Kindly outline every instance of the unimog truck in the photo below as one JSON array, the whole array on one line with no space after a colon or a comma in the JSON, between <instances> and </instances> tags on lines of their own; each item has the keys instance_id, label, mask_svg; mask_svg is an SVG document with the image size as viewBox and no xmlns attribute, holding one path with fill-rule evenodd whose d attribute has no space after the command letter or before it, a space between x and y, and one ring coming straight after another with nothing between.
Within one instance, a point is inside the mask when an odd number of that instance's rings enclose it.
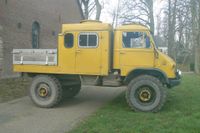
<instances>
[{"instance_id":1,"label":"unimog truck","mask_svg":"<svg viewBox=\"0 0 200 133\"><path fill-rule=\"evenodd\" d=\"M58 44L57 49L13 49L13 66L14 72L20 72L33 78L29 89L30 97L35 104L40 107L49 108L56 106L63 98L71 98L75 96L79 93L82 84L89 84L101 86L127 86L126 99L128 104L132 110L146 112L156 112L160 110L164 104L166 99L166 89L174 87L180 83L181 72L177 70L175 62L169 57L158 50L151 35L149 28L143 25L135 23L122 25L115 29L109 24L96 21L91 21L87 20L74 24L63 24L61 33L58 36Z\"/></svg>"}]
</instances>

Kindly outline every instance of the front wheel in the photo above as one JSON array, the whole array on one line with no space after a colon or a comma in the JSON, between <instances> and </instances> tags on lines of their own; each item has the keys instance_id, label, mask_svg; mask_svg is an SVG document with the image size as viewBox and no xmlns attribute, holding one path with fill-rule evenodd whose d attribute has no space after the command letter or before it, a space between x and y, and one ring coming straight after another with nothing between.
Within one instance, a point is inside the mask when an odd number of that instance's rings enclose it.
<instances>
[{"instance_id":1,"label":"front wheel","mask_svg":"<svg viewBox=\"0 0 200 133\"><path fill-rule=\"evenodd\" d=\"M156 78L152 76L147 75L143 75L134 79L129 83L128 88L126 94L126 99L128 103L131 108L132 109L136 111L149 112L157 112L161 109L165 102L166 98L166 90L161 82Z\"/></svg>"}]
</instances>

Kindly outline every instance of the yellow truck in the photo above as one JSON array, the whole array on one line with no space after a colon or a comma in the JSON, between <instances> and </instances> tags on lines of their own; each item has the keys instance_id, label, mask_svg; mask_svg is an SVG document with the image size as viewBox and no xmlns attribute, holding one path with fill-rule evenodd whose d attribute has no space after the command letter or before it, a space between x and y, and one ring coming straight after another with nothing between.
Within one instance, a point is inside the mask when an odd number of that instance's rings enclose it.
<instances>
[{"instance_id":1,"label":"yellow truck","mask_svg":"<svg viewBox=\"0 0 200 133\"><path fill-rule=\"evenodd\" d=\"M58 36L58 44L57 49L13 49L13 66L14 72L20 72L28 75L33 78L32 82L29 89L31 99L37 106L47 108L53 107L59 103L63 97L71 98L78 94L83 83L87 84L88 83L101 86L118 86L122 85L127 86L126 95L126 99L128 104L132 110L146 112L156 112L160 110L165 103L166 95L166 88L174 87L180 83L181 71L177 70L175 62L169 57L161 52L157 49L148 27L135 23L120 26L114 30L110 24L94 21L86 20L76 24L63 24L61 33Z\"/></svg>"}]
</instances>

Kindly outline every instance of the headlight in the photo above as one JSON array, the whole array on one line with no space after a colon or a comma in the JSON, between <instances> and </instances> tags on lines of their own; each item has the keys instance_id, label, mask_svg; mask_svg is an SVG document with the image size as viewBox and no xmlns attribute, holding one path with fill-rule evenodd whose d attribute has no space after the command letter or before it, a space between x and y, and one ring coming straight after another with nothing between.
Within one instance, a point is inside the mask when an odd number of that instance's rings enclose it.
<instances>
[{"instance_id":1,"label":"headlight","mask_svg":"<svg viewBox=\"0 0 200 133\"><path fill-rule=\"evenodd\" d=\"M178 70L177 68L177 72L181 77L182 73L179 69Z\"/></svg>"}]
</instances>

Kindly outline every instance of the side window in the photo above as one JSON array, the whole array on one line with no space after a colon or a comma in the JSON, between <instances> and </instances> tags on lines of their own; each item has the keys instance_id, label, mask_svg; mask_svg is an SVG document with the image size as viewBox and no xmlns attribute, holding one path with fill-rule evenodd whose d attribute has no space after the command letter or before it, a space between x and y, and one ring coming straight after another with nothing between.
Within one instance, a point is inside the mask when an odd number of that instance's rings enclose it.
<instances>
[{"instance_id":1,"label":"side window","mask_svg":"<svg viewBox=\"0 0 200 133\"><path fill-rule=\"evenodd\" d=\"M72 48L74 43L74 37L72 33L67 33L66 35L65 33L64 40L64 44L66 48Z\"/></svg>"},{"instance_id":2,"label":"side window","mask_svg":"<svg viewBox=\"0 0 200 133\"><path fill-rule=\"evenodd\" d=\"M80 35L79 38L79 46L86 47L87 45L87 35Z\"/></svg>"},{"instance_id":3,"label":"side window","mask_svg":"<svg viewBox=\"0 0 200 133\"><path fill-rule=\"evenodd\" d=\"M89 40L88 38L89 43L88 41L88 46L95 47L96 47L98 42L97 41L97 35L89 35Z\"/></svg>"},{"instance_id":4,"label":"side window","mask_svg":"<svg viewBox=\"0 0 200 133\"><path fill-rule=\"evenodd\" d=\"M98 37L96 33L80 33L79 38L79 47L92 48L96 48L98 45Z\"/></svg>"},{"instance_id":5,"label":"side window","mask_svg":"<svg viewBox=\"0 0 200 133\"><path fill-rule=\"evenodd\" d=\"M122 33L123 47L126 48L150 48L150 40L148 36L147 37L146 33L140 32L124 32Z\"/></svg>"}]
</instances>

